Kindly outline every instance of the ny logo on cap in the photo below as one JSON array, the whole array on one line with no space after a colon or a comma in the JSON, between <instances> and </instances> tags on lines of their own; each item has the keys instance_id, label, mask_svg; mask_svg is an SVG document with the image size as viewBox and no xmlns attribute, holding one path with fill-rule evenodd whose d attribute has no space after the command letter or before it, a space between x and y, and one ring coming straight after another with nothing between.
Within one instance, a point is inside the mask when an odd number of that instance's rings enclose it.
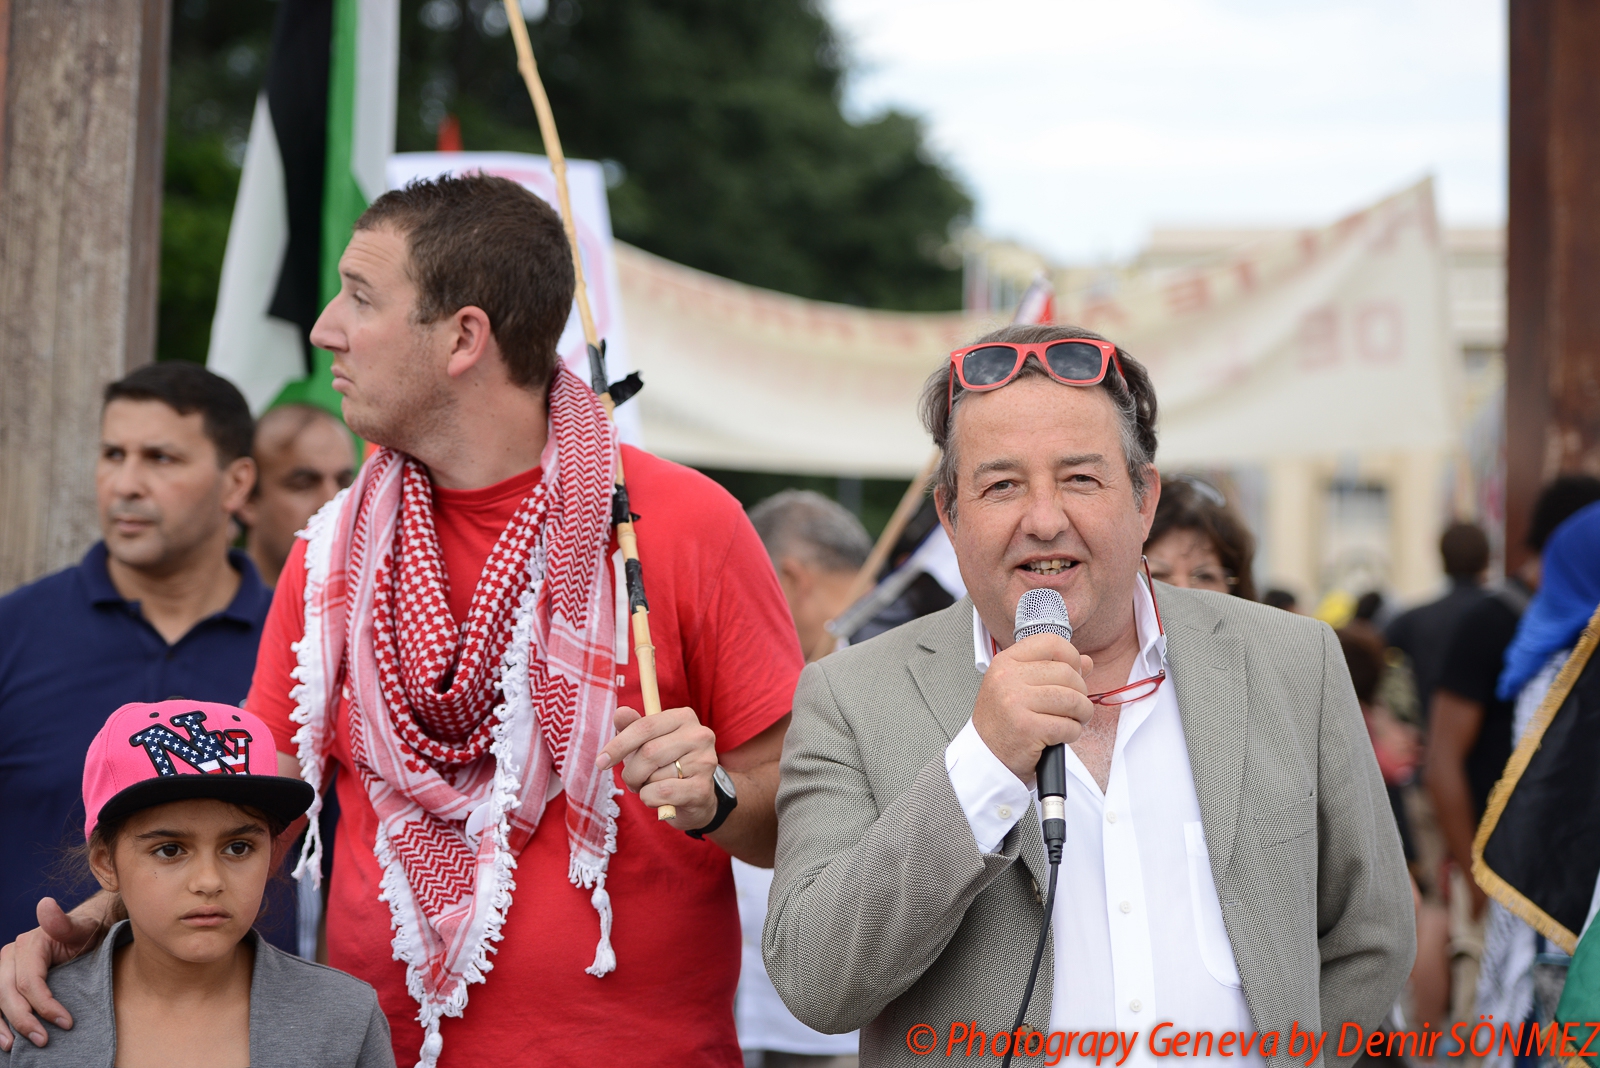
<instances>
[{"instance_id":1,"label":"ny logo on cap","mask_svg":"<svg viewBox=\"0 0 1600 1068\"><path fill-rule=\"evenodd\" d=\"M234 728L213 732L202 727L207 714L197 710L170 718L173 725L183 727L190 736L187 742L164 724L154 724L131 736L128 743L135 747L142 746L159 776L166 777L180 774L170 758L175 755L201 773L213 775L248 774L248 757L251 734L242 728Z\"/></svg>"}]
</instances>

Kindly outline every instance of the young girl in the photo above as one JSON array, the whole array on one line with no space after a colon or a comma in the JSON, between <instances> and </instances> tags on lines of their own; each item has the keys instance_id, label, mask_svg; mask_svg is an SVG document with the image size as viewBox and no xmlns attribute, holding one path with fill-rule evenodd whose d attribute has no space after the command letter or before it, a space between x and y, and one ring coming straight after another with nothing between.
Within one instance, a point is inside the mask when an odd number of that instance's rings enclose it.
<instances>
[{"instance_id":1,"label":"young girl","mask_svg":"<svg viewBox=\"0 0 1600 1068\"><path fill-rule=\"evenodd\" d=\"M89 747L83 774L89 865L103 889L118 896L128 918L113 926L98 949L51 971L50 988L74 1017L70 1031L50 1026L44 1048L18 1041L0 1063L8 1068L67 1065L97 1068L267 1068L278 1065L394 1067L388 1026L371 986L338 971L284 954L252 931L271 869L273 839L307 810L313 795L310 785L278 775L271 731L255 715L231 706L175 700L152 704L127 704L114 713Z\"/></svg>"}]
</instances>

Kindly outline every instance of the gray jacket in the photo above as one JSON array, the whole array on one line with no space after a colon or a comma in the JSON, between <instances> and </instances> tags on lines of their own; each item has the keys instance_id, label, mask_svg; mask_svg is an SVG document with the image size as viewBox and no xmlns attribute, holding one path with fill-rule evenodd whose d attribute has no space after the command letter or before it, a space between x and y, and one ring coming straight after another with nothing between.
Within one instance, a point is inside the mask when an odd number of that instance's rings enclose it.
<instances>
[{"instance_id":1,"label":"gray jacket","mask_svg":"<svg viewBox=\"0 0 1600 1068\"><path fill-rule=\"evenodd\" d=\"M801 676L781 764L776 865L763 941L767 969L778 992L801 1021L828 1033L862 1027L862 1065L923 1064L906 1046L911 1026L926 1023L943 1035L954 1021L973 1021L990 1033L1014 1023L1039 927L1048 868L1039 821L1031 809L993 854L980 853L943 763L946 746L971 717L981 678L973 663L972 606L968 599L809 666ZM1415 947L1412 898L1398 834L1338 642L1325 624L1230 597L1157 585L1156 592L1217 891L1248 1004L1258 1030L1330 1029L1322 1064L1349 1063L1332 1055L1340 1022L1371 1026L1388 1013L1409 973ZM1047 949L1026 1025L1047 1033L1053 992L1053 949Z\"/></svg>"},{"instance_id":2,"label":"gray jacket","mask_svg":"<svg viewBox=\"0 0 1600 1068\"><path fill-rule=\"evenodd\" d=\"M372 987L348 974L283 953L251 931L256 951L250 993L250 1063L253 1068L395 1068L389 1028ZM9 1068L111 1068L115 1063L116 1035L112 985L113 951L133 937L127 920L115 925L97 950L51 970L48 980L53 995L73 1014L74 1028L66 1031L46 1022L48 1044L40 1049L18 1036L10 1053L0 1053L0 1065Z\"/></svg>"}]
</instances>

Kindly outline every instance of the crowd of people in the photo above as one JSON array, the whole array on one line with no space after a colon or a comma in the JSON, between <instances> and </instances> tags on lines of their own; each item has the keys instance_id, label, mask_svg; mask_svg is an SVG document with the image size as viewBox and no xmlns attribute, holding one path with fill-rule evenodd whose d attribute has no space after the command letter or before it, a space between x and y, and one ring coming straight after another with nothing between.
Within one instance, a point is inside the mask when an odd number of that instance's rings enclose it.
<instances>
[{"instance_id":1,"label":"crowd of people","mask_svg":"<svg viewBox=\"0 0 1600 1068\"><path fill-rule=\"evenodd\" d=\"M555 355L574 292L566 238L553 210L511 182L477 175L419 183L379 198L358 223L312 341L331 352L344 416L288 404L254 419L235 387L198 366L146 366L105 388L95 488L103 537L77 565L0 597L0 804L12 822L12 861L0 869L0 1061L20 1065L634 1063L823 1068L903 1063L919 1025L960 1026L966 1043L1033 1064L1066 1029L1142 1029L1159 1019L1250 1033L1390 1020L1545 1019L1528 971L1549 948L1470 880L1472 836L1514 741L1600 598L1600 481L1571 475L1550 483L1532 516L1529 564L1492 586L1484 531L1456 522L1440 539L1449 592L1388 621L1374 592L1332 631L1279 589L1257 598L1254 535L1217 485L1193 475L1156 476L1157 399L1144 367L1109 340L1070 327L1013 325L959 350L927 382L920 413L942 455L927 523L886 568L939 555L946 578L884 603L893 623L832 639L872 545L858 518L819 494L788 490L745 511L708 478L620 443L596 397ZM637 605L611 522L635 512L654 648L649 679L628 625ZM1042 838L1034 769L1050 746L1063 745L1065 841ZM1060 592L1071 634L1014 635L1018 600L1039 587ZM619 459L628 495L612 499Z\"/></svg>"}]
</instances>

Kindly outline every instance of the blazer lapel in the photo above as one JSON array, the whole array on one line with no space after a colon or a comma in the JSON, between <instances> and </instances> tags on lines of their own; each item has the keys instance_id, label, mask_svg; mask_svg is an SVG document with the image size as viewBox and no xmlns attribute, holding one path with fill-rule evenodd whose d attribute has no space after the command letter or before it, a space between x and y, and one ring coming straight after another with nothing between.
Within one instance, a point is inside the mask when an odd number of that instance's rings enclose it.
<instances>
[{"instance_id":1,"label":"blazer lapel","mask_svg":"<svg viewBox=\"0 0 1600 1068\"><path fill-rule=\"evenodd\" d=\"M1202 598L1162 584L1156 593L1167 634L1167 650L1213 870L1219 876L1228 871L1238 830L1247 745L1249 695L1243 640L1223 631L1222 618L1206 607Z\"/></svg>"},{"instance_id":2,"label":"blazer lapel","mask_svg":"<svg viewBox=\"0 0 1600 1068\"><path fill-rule=\"evenodd\" d=\"M964 597L954 605L940 612L919 640L920 651L914 655L908 666L928 709L944 733L947 743L955 737L971 718L981 679L973 657L972 608L970 600Z\"/></svg>"}]
</instances>

